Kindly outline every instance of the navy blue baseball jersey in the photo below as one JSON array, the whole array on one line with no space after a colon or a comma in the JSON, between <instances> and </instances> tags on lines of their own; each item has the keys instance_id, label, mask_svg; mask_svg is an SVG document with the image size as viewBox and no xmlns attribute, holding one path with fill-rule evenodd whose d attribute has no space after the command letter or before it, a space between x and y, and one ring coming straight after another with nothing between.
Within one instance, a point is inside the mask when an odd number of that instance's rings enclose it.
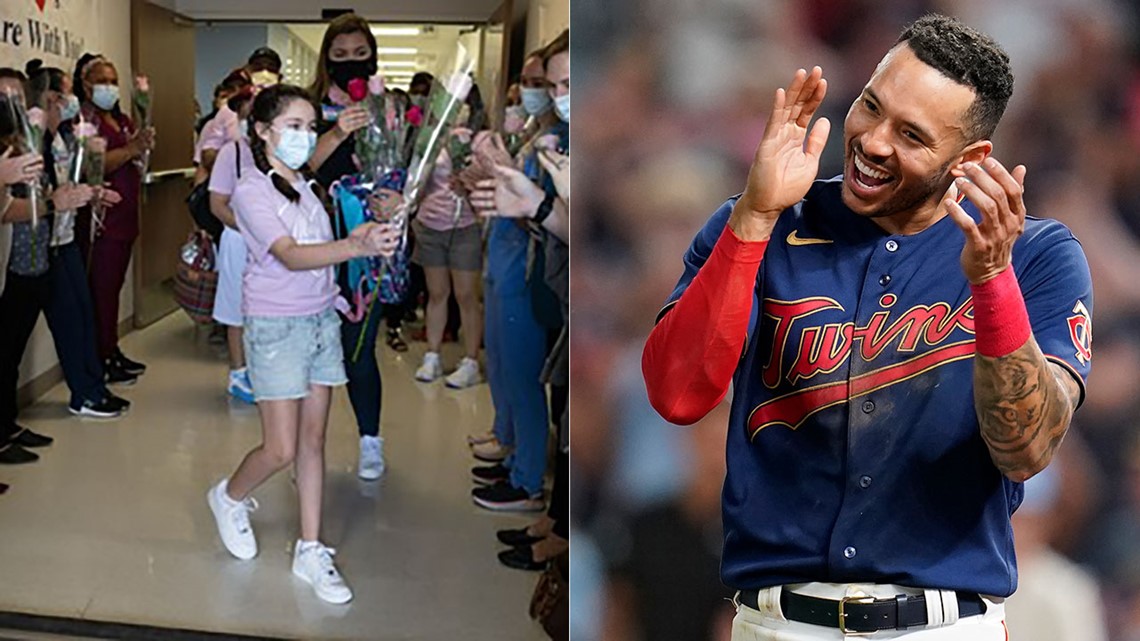
<instances>
[{"instance_id":1,"label":"navy blue baseball jersey","mask_svg":"<svg viewBox=\"0 0 1140 641\"><path fill-rule=\"evenodd\" d=\"M815 182L802 202L782 213L775 226L758 273L745 349L734 376L723 503L725 534L721 579L731 588L748 589L800 582L875 582L1007 596L1015 591L1017 578L1011 517L1022 499L1022 486L998 472L982 439L973 401L974 329L971 290L959 264L965 236L948 215L915 236L891 235L842 204L840 177ZM1083 388L1090 366L1092 290L1088 265L1077 239L1059 222L1029 217L1013 251L1013 263L1036 340L1046 357L1069 371ZM735 198L721 206L698 234L684 259L686 270L669 301L675 304L702 266L725 229ZM980 221L976 207L964 201L965 210Z\"/></svg>"}]
</instances>

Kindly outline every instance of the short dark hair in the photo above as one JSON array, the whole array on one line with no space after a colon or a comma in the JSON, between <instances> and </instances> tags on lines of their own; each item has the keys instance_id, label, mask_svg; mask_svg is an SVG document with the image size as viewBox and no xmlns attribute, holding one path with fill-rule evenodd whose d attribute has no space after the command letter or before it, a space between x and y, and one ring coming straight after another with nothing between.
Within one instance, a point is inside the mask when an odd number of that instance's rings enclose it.
<instances>
[{"instance_id":1,"label":"short dark hair","mask_svg":"<svg viewBox=\"0 0 1140 641\"><path fill-rule=\"evenodd\" d=\"M274 73L279 73L282 66L282 62L278 53L270 47L260 47L253 52L248 59L247 64L248 68L252 71L268 70Z\"/></svg>"},{"instance_id":2,"label":"short dark hair","mask_svg":"<svg viewBox=\"0 0 1140 641\"><path fill-rule=\"evenodd\" d=\"M1005 110L1013 90L1013 79L1008 55L992 38L973 29L954 18L939 14L927 14L904 29L896 44L906 42L918 59L955 81L974 90L975 99L965 115L968 124L965 134L971 141L991 138Z\"/></svg>"}]
</instances>

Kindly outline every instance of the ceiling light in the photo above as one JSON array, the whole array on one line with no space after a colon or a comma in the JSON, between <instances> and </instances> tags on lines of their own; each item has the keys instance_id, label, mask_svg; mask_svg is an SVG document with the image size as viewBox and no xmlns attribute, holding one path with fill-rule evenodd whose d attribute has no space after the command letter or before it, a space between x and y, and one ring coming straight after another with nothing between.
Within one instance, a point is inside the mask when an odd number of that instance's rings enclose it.
<instances>
[{"instance_id":1,"label":"ceiling light","mask_svg":"<svg viewBox=\"0 0 1140 641\"><path fill-rule=\"evenodd\" d=\"M383 67L395 67L412 68L416 67L416 63L412 61L378 61L378 66Z\"/></svg>"},{"instance_id":2,"label":"ceiling light","mask_svg":"<svg viewBox=\"0 0 1140 641\"><path fill-rule=\"evenodd\" d=\"M413 47L377 47L377 54L404 55L414 55L418 54L418 49Z\"/></svg>"},{"instance_id":3,"label":"ceiling light","mask_svg":"<svg viewBox=\"0 0 1140 641\"><path fill-rule=\"evenodd\" d=\"M421 35L421 31L419 27L372 27L371 30L375 36L417 36Z\"/></svg>"}]
</instances>

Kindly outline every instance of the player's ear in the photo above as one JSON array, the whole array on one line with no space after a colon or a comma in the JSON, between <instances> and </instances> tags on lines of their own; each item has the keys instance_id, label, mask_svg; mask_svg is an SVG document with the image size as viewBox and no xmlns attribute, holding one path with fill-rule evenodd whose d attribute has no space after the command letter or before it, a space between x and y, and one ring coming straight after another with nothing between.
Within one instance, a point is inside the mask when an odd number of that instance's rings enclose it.
<instances>
[{"instance_id":1,"label":"player's ear","mask_svg":"<svg viewBox=\"0 0 1140 641\"><path fill-rule=\"evenodd\" d=\"M953 164L950 173L954 178L965 176L963 165L967 163L980 163L986 159L992 152L993 145L991 140L980 140L966 146L960 154L958 158Z\"/></svg>"}]
</instances>

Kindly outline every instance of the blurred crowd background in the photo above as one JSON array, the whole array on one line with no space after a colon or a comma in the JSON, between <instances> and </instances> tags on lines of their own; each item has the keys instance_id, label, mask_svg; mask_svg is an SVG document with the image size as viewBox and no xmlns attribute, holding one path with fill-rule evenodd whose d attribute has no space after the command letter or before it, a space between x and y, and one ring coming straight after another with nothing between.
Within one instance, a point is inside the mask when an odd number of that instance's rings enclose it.
<instances>
[{"instance_id":1,"label":"blurred crowd background","mask_svg":"<svg viewBox=\"0 0 1140 641\"><path fill-rule=\"evenodd\" d=\"M657 312L681 273L681 256L704 221L725 199L741 190L776 87L785 86L796 68L821 64L830 87L822 112L835 124L820 173L824 178L841 172L841 123L850 104L905 24L931 10L953 15L994 37L1010 54L1016 79L1014 96L995 138L995 157L1009 165L1026 163L1029 214L1062 220L1083 243L1095 279L1094 364L1086 399L1054 464L1027 485L1027 501L1014 517L1021 585L1007 605L1011 640L1129 641L1140 638L1140 307L1140 5L1110 0L622 0L574 0L577 165L572 290L573 541L572 623L575 639L727 639L733 613L729 591L719 582L720 504L727 408L723 406L692 429L666 425L649 406L640 372L640 352Z\"/></svg>"}]
</instances>

